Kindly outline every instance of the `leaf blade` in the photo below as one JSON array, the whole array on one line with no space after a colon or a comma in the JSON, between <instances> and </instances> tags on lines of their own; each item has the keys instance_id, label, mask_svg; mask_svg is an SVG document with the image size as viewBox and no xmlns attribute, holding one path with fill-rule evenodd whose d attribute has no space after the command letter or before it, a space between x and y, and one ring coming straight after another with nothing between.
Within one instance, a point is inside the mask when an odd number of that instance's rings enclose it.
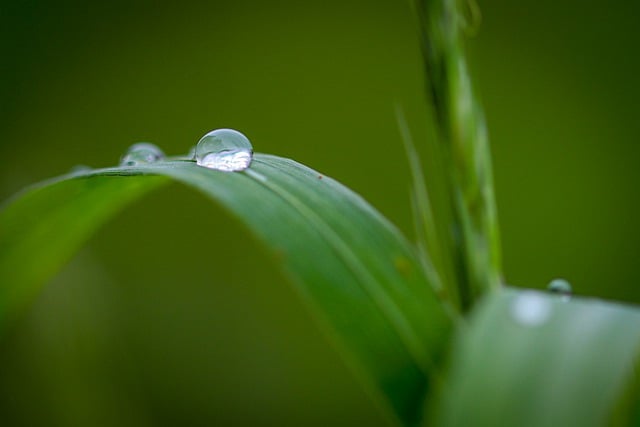
<instances>
[{"instance_id":1,"label":"leaf blade","mask_svg":"<svg viewBox=\"0 0 640 427\"><path fill-rule=\"evenodd\" d=\"M59 267L68 260L86 239L87 233L105 222L128 203L145 193L162 184L163 178L157 177L143 182L130 182L123 184L117 184L103 178L93 182L96 192L85 192L83 181L59 179L48 181L33 187L12 200L0 213L0 332L3 325L2 318L15 316L17 312L34 294L42 283L52 276ZM60 233L59 228L64 228L66 232ZM19 286L7 286L7 284L16 284ZM46 197L42 197L45 192L49 193ZM53 199L57 202L47 203Z\"/></svg>"},{"instance_id":2,"label":"leaf blade","mask_svg":"<svg viewBox=\"0 0 640 427\"><path fill-rule=\"evenodd\" d=\"M555 295L525 290L506 289L492 294L479 306L468 331L462 332L452 363L450 387L444 391L439 407L440 415L435 425L448 426L469 425L470 420L477 426L501 425L538 426L558 425L607 426L617 401L622 396L640 354L640 311L635 307L589 299L575 298L568 302Z\"/></svg>"},{"instance_id":3,"label":"leaf blade","mask_svg":"<svg viewBox=\"0 0 640 427\"><path fill-rule=\"evenodd\" d=\"M414 425L419 422L421 403L451 323L419 265L414 249L395 228L361 198L337 182L295 162L274 156L256 154L253 164L245 173L226 173L203 168L187 161L168 161L134 167L104 169L65 177L24 196L8 206L0 216L0 229L7 229L6 212L14 210L13 217L20 214L20 201L27 197L42 197L41 210L52 213L56 209L44 209L44 205L65 204L78 191L84 194L85 205L93 203L105 185L123 188L112 192L134 198L140 196L147 190L145 183L139 192L125 189L132 182L159 181L154 175L170 178L202 191L244 222L276 255L304 298L314 307L322 322L343 351L375 399L384 402L404 425ZM0 275L0 288L19 287L11 273L11 263L5 263ZM63 232L74 224L68 217L61 228L47 226L54 234ZM61 192L66 198L48 197L48 192ZM7 247L5 236L0 232L0 246ZM29 234L28 220L21 232ZM101 211L97 208L88 215L98 215ZM36 288L33 281L23 286ZM98 220L94 225L99 226L104 221Z\"/></svg>"}]
</instances>

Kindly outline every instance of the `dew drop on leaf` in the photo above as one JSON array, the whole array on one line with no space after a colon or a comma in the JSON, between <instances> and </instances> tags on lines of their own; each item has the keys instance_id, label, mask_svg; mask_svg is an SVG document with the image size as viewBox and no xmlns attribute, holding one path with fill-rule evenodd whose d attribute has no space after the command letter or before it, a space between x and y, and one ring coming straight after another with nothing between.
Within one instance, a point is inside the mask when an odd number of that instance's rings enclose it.
<instances>
[{"instance_id":1,"label":"dew drop on leaf","mask_svg":"<svg viewBox=\"0 0 640 427\"><path fill-rule=\"evenodd\" d=\"M164 159L165 155L156 145L149 143L141 142L143 143L136 143L130 147L120 161L120 166L135 166L143 164L153 163L158 161Z\"/></svg>"},{"instance_id":2,"label":"dew drop on leaf","mask_svg":"<svg viewBox=\"0 0 640 427\"><path fill-rule=\"evenodd\" d=\"M516 322L524 326L531 326L529 327L539 326L545 323L550 316L552 307L550 302L545 298L537 293L524 291L514 299L510 308L511 314Z\"/></svg>"},{"instance_id":3,"label":"dew drop on leaf","mask_svg":"<svg viewBox=\"0 0 640 427\"><path fill-rule=\"evenodd\" d=\"M240 132L230 129L218 129L208 133L201 138L196 147L195 156L198 165L212 169L228 172L241 171L249 167L253 157L253 148L251 143L247 137Z\"/></svg>"},{"instance_id":4,"label":"dew drop on leaf","mask_svg":"<svg viewBox=\"0 0 640 427\"><path fill-rule=\"evenodd\" d=\"M572 288L570 284L567 280L558 278L559 279L554 279L548 284L547 289L549 292L557 294L564 295L568 296L572 294Z\"/></svg>"}]
</instances>

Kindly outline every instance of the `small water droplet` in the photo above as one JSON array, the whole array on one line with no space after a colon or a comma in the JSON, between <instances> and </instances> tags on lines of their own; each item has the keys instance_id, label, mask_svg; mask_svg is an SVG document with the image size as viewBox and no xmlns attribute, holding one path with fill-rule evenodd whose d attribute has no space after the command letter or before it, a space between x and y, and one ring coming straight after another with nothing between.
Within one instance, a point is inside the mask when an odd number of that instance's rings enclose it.
<instances>
[{"instance_id":1,"label":"small water droplet","mask_svg":"<svg viewBox=\"0 0 640 427\"><path fill-rule=\"evenodd\" d=\"M524 326L539 326L545 323L548 319L551 313L551 303L543 296L533 292L528 291L524 291L515 298L511 306L511 314L517 322Z\"/></svg>"},{"instance_id":2,"label":"small water droplet","mask_svg":"<svg viewBox=\"0 0 640 427\"><path fill-rule=\"evenodd\" d=\"M247 137L240 132L230 129L218 129L208 133L201 138L196 147L195 156L198 165L212 169L228 172L241 171L249 167L253 156L253 148L251 143Z\"/></svg>"},{"instance_id":3,"label":"small water droplet","mask_svg":"<svg viewBox=\"0 0 640 427\"><path fill-rule=\"evenodd\" d=\"M558 278L559 279L554 279L548 284L547 289L550 292L565 295L572 295L572 286L567 280Z\"/></svg>"},{"instance_id":4,"label":"small water droplet","mask_svg":"<svg viewBox=\"0 0 640 427\"><path fill-rule=\"evenodd\" d=\"M549 292L560 295L563 302L569 301L572 294L572 289L571 285L567 280L558 278L553 280L548 284L547 289Z\"/></svg>"},{"instance_id":5,"label":"small water droplet","mask_svg":"<svg viewBox=\"0 0 640 427\"><path fill-rule=\"evenodd\" d=\"M120 161L120 166L134 166L151 163L164 159L165 155L156 145L143 142L134 144L130 147Z\"/></svg>"}]
</instances>

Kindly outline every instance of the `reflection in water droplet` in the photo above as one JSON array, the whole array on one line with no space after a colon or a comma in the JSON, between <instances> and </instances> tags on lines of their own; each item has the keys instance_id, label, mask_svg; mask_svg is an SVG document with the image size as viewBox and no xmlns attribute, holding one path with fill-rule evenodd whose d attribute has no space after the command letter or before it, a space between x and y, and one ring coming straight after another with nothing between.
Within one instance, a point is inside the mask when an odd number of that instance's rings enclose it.
<instances>
[{"instance_id":1,"label":"reflection in water droplet","mask_svg":"<svg viewBox=\"0 0 640 427\"><path fill-rule=\"evenodd\" d=\"M120 166L133 166L155 162L164 159L165 155L156 145L149 143L141 142L143 143L136 143L130 147L120 161Z\"/></svg>"},{"instance_id":2,"label":"reflection in water droplet","mask_svg":"<svg viewBox=\"0 0 640 427\"><path fill-rule=\"evenodd\" d=\"M511 314L516 321L524 326L538 326L544 324L551 314L551 303L541 295L537 294L537 293L524 291L513 300L511 307Z\"/></svg>"},{"instance_id":3,"label":"reflection in water droplet","mask_svg":"<svg viewBox=\"0 0 640 427\"><path fill-rule=\"evenodd\" d=\"M572 288L570 284L567 280L558 278L553 280L548 284L547 289L550 292L564 296L562 298L568 300L572 293Z\"/></svg>"},{"instance_id":4,"label":"reflection in water droplet","mask_svg":"<svg viewBox=\"0 0 640 427\"><path fill-rule=\"evenodd\" d=\"M208 133L201 138L196 147L195 157L198 165L226 172L241 171L249 167L253 156L253 148L248 138L241 133L231 129L218 129Z\"/></svg>"}]
</instances>

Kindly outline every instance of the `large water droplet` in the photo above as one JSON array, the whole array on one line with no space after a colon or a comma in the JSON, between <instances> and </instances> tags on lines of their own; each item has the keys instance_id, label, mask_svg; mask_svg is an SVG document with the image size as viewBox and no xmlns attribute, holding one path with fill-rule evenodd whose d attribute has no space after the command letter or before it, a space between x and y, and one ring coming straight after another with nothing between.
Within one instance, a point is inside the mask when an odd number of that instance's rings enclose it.
<instances>
[{"instance_id":1,"label":"large water droplet","mask_svg":"<svg viewBox=\"0 0 640 427\"><path fill-rule=\"evenodd\" d=\"M511 306L511 314L517 322L524 326L538 326L544 324L550 316L552 307L550 302L543 296L533 292L528 291L524 291L515 298Z\"/></svg>"},{"instance_id":2,"label":"large water droplet","mask_svg":"<svg viewBox=\"0 0 640 427\"><path fill-rule=\"evenodd\" d=\"M195 157L198 165L212 169L229 172L236 171L241 171L249 167L253 156L253 148L248 138L240 132L230 129L218 129L208 133L201 138L196 147Z\"/></svg>"},{"instance_id":3,"label":"large water droplet","mask_svg":"<svg viewBox=\"0 0 640 427\"><path fill-rule=\"evenodd\" d=\"M150 143L142 142L131 145L120 161L120 166L134 166L151 163L164 159L165 155L156 145Z\"/></svg>"}]
</instances>

